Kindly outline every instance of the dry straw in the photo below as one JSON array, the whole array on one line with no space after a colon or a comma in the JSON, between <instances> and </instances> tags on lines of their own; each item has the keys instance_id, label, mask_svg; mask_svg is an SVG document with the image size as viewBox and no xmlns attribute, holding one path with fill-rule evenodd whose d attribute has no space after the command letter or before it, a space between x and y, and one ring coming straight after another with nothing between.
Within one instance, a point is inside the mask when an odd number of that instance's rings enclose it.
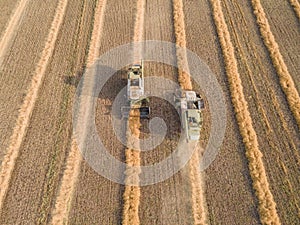
<instances>
[{"instance_id":1,"label":"dry straw","mask_svg":"<svg viewBox=\"0 0 300 225\"><path fill-rule=\"evenodd\" d=\"M122 224L127 225L133 225L140 224L139 216L138 214L139 210L140 198L140 187L138 186L139 180L139 175L141 171L139 167L140 165L140 158L139 143L135 140L139 138L140 132L139 128L140 126L140 121L139 114L138 110L131 110L131 116L128 121L127 142L129 147L125 150L126 162L127 167L125 173L126 178L125 181L125 190L123 196L123 217ZM129 185L133 183L137 186Z\"/></svg>"},{"instance_id":2,"label":"dry straw","mask_svg":"<svg viewBox=\"0 0 300 225\"><path fill-rule=\"evenodd\" d=\"M265 45L269 51L270 57L279 77L280 84L285 94L290 108L295 118L299 128L300 128L300 98L292 78L280 52L279 47L271 30L263 8L259 0L252 0L252 4L253 8L261 34Z\"/></svg>"},{"instance_id":3,"label":"dry straw","mask_svg":"<svg viewBox=\"0 0 300 225\"><path fill-rule=\"evenodd\" d=\"M253 183L253 188L258 199L260 220L261 220L262 224L280 224L279 218L276 210L276 206L270 189L265 170L262 159L262 155L258 145L256 132L254 130L247 103L244 96L240 76L238 72L237 62L234 54L234 50L227 27L219 0L211 0L213 8L213 14L215 23L225 62L226 70L230 87L232 103L233 103L239 128L246 149L246 153L250 173Z\"/></svg>"},{"instance_id":4,"label":"dry straw","mask_svg":"<svg viewBox=\"0 0 300 225\"><path fill-rule=\"evenodd\" d=\"M294 9L295 12L299 20L300 20L300 2L299 4L298 0L290 0L290 3Z\"/></svg>"},{"instance_id":5,"label":"dry straw","mask_svg":"<svg viewBox=\"0 0 300 225\"><path fill-rule=\"evenodd\" d=\"M76 142L73 136L70 153L67 158L66 165L56 200L54 209L51 214L52 218L51 220L51 224L59 225L60 224L65 224L68 220L68 216L71 202L77 180L78 180L81 162L82 162L82 157L77 146ZM103 18L106 4L106 0L99 0L95 9L94 22L91 40L89 50L87 62L88 67L92 66L98 56L99 52L100 40L103 24Z\"/></svg>"},{"instance_id":6,"label":"dry straw","mask_svg":"<svg viewBox=\"0 0 300 225\"><path fill-rule=\"evenodd\" d=\"M203 178L200 173L198 165L200 164L199 161L199 154L196 150L191 159L190 164L191 169L189 170L192 190L192 200L194 223L195 225L199 225L206 224L206 211L204 206L205 204L205 200L203 186Z\"/></svg>"},{"instance_id":7,"label":"dry straw","mask_svg":"<svg viewBox=\"0 0 300 225\"><path fill-rule=\"evenodd\" d=\"M0 209L2 209L4 199L9 186L10 179L18 156L21 144L27 129L38 94L39 89L46 71L47 66L52 55L54 50L56 41L60 27L62 23L67 5L68 0L60 0L57 7L55 14L46 43L39 62L36 68L35 73L32 79L31 84L28 90L23 103L20 109L15 128L11 137L9 146L3 160L1 169L0 174Z\"/></svg>"},{"instance_id":8,"label":"dry straw","mask_svg":"<svg viewBox=\"0 0 300 225\"><path fill-rule=\"evenodd\" d=\"M140 136L140 131L139 129L141 125L140 120L140 114L139 110L131 110L127 125L127 148L125 151L126 165L127 165L125 173L125 190L123 194L123 213L122 224L127 225L136 225L140 224L139 215L140 193L139 181L140 167L140 145L138 140ZM138 0L136 13L134 34L133 41L138 42L142 41L143 35L144 18L145 8L145 0ZM135 48L134 51L133 59L136 63L141 59L142 55L142 48ZM137 186L129 185L133 183Z\"/></svg>"},{"instance_id":9,"label":"dry straw","mask_svg":"<svg viewBox=\"0 0 300 225\"><path fill-rule=\"evenodd\" d=\"M14 33L15 33L19 23L20 23L21 18L24 13L28 0L21 0L18 5L8 24L4 33L2 37L1 36L0 47L0 66L2 63L1 59L3 58L5 53L8 48L10 43L13 38Z\"/></svg>"},{"instance_id":10,"label":"dry straw","mask_svg":"<svg viewBox=\"0 0 300 225\"><path fill-rule=\"evenodd\" d=\"M187 59L186 52L184 48L186 48L186 38L185 29L184 18L183 5L182 0L173 0L173 18L175 34L176 41L176 45L180 47L176 50L178 69L179 67L178 74L178 81L180 85L183 89L190 90L192 89L192 85L191 80L189 74L184 71L189 72ZM185 71L182 70L183 68Z\"/></svg>"},{"instance_id":11,"label":"dry straw","mask_svg":"<svg viewBox=\"0 0 300 225\"><path fill-rule=\"evenodd\" d=\"M59 225L60 224L65 224L68 220L68 211L69 207L71 204L71 197L74 192L75 185L79 175L80 167L82 159L81 156L80 152L77 146L77 144L73 139L71 147L75 151L70 151L63 176L61 186L55 204L54 212L52 212L52 215L51 224Z\"/></svg>"},{"instance_id":12,"label":"dry straw","mask_svg":"<svg viewBox=\"0 0 300 225\"><path fill-rule=\"evenodd\" d=\"M201 175L199 169L199 156L198 152L195 152L192 157L189 163L190 170L189 175L191 184L192 192L192 206L193 212L194 224L206 224L206 214L204 206L204 193L202 189L202 184ZM186 39L184 18L183 5L182 0L173 0L173 17L176 43L179 47L176 52L177 58L177 63L179 68L184 68L185 71L189 72L186 51L185 52L186 45ZM179 69L178 72L178 81L182 89L188 90L192 90L192 83L189 74Z\"/></svg>"}]
</instances>

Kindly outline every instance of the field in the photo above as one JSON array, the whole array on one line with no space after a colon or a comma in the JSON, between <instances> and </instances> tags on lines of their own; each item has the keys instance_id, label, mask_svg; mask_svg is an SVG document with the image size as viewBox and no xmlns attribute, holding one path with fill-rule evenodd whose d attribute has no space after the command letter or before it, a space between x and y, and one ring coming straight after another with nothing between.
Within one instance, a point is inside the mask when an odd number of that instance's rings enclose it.
<instances>
[{"instance_id":1,"label":"field","mask_svg":"<svg viewBox=\"0 0 300 225\"><path fill-rule=\"evenodd\" d=\"M46 0L42 1L26 0L10 1L0 0L0 125L0 224L300 224L300 53L300 3L296 0L277 1L267 0L151 0L120 1L116 0ZM73 110L75 106L76 89L82 87L81 93L96 86L97 80L87 79L85 75L95 64L99 57L121 45L146 40L156 40L177 43L170 61L180 66L187 67L187 72L160 62L144 60L144 73L146 78L156 76L173 81L184 89L193 89L204 95L202 87L209 84L198 84L188 75L189 57L179 47L186 48L198 55L214 74L222 90L226 106L226 133L217 156L206 170L200 171L198 166L203 154L201 150L195 152L184 168L165 180L144 186L136 185L142 182L143 167L153 165L174 154L179 141L180 119L175 109L167 102L156 97L150 97L151 118L158 117L165 121L167 132L165 139L151 151L138 151L144 143L136 140L149 137L149 121L140 119L138 115L126 120L123 132L126 136L126 144L120 141L114 131L112 109L115 98L127 84L126 65L109 78L96 98L95 117L91 117L90 103L84 96L79 98L81 106L79 110L80 117L94 121L98 136L107 150L113 157L126 164L121 180L127 185L116 183L96 172L80 153L73 122ZM209 96L204 96L206 107L203 113L204 123L199 143L202 147L207 145L212 124L208 102ZM132 63L142 58L142 49L135 45L132 56ZM95 162L102 162L108 171L122 172L116 166L94 158ZM145 83L145 90L153 90L158 87L153 83ZM181 158L177 155L167 165L168 170ZM148 179L160 178L166 172L161 170ZM85 144L92 138L87 135L82 138ZM154 49L159 54L167 54L161 49ZM161 89L167 89L167 85L163 83ZM116 56L117 60L122 60L122 56ZM85 134L90 131L84 127Z\"/></svg>"}]
</instances>

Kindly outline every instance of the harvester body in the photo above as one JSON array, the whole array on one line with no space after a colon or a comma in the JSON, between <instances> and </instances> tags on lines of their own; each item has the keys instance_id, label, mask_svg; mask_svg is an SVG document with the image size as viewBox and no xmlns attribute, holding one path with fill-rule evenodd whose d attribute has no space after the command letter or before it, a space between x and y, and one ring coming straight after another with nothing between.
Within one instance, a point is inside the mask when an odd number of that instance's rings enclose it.
<instances>
[{"instance_id":1,"label":"harvester body","mask_svg":"<svg viewBox=\"0 0 300 225\"><path fill-rule=\"evenodd\" d=\"M142 63L133 65L128 69L127 78L128 82L127 83L127 98L129 106L124 106L121 108L122 114L123 117L127 118L131 116L135 116L137 114L135 113L129 113L134 111L139 110L139 116L142 118L149 118L150 110L149 105L148 107L149 99L145 97L144 90L144 80L143 65L143 61L140 62Z\"/></svg>"},{"instance_id":2,"label":"harvester body","mask_svg":"<svg viewBox=\"0 0 300 225\"><path fill-rule=\"evenodd\" d=\"M144 96L144 79L143 70L143 66L142 64L140 65L133 65L133 66L129 68L128 75L127 92L127 96L129 101L137 101Z\"/></svg>"},{"instance_id":3,"label":"harvester body","mask_svg":"<svg viewBox=\"0 0 300 225\"><path fill-rule=\"evenodd\" d=\"M176 107L181 119L182 128L186 136L186 140L189 142L190 141L198 141L200 138L200 132L202 127L203 119L202 115L202 111L204 108L204 102L200 95L196 94L197 93L193 91L183 90L177 90L175 94L175 103Z\"/></svg>"}]
</instances>

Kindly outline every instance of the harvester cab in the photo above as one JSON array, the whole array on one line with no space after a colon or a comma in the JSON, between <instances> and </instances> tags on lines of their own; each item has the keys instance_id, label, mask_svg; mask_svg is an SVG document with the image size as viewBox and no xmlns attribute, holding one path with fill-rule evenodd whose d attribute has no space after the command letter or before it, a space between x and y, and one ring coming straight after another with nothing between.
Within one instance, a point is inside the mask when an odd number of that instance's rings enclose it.
<instances>
[{"instance_id":1,"label":"harvester cab","mask_svg":"<svg viewBox=\"0 0 300 225\"><path fill-rule=\"evenodd\" d=\"M186 136L187 141L198 141L200 138L200 133L202 126L203 120L202 111L204 108L204 102L200 95L195 92L196 91L182 90L177 90L175 93L174 98L175 104L178 112L180 116L181 120L182 127Z\"/></svg>"},{"instance_id":2,"label":"harvester cab","mask_svg":"<svg viewBox=\"0 0 300 225\"><path fill-rule=\"evenodd\" d=\"M131 116L139 115L141 119L142 118L149 118L150 113L149 100L149 99L145 97L144 92L144 79L143 66L143 62L142 60L140 64L135 64L129 67L127 75L127 98L129 106L123 106L121 109L122 116L123 118L127 118ZM138 109L139 113L137 114L136 112Z\"/></svg>"}]
</instances>

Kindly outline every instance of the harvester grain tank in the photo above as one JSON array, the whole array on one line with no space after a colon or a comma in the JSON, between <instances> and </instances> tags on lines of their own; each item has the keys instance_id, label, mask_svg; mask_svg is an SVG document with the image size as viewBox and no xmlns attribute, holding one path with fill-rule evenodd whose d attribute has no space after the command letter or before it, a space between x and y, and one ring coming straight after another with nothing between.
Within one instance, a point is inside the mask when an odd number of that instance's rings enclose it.
<instances>
[{"instance_id":1,"label":"harvester grain tank","mask_svg":"<svg viewBox=\"0 0 300 225\"><path fill-rule=\"evenodd\" d=\"M142 60L140 64L133 64L133 65L129 67L127 75L127 98L129 105L130 106L125 106L121 109L123 117L128 118L131 110L139 110L139 114L141 118L149 118L150 111L150 107L148 105L149 100L146 96L145 98L144 87L144 77L143 66L143 62Z\"/></svg>"}]
</instances>

